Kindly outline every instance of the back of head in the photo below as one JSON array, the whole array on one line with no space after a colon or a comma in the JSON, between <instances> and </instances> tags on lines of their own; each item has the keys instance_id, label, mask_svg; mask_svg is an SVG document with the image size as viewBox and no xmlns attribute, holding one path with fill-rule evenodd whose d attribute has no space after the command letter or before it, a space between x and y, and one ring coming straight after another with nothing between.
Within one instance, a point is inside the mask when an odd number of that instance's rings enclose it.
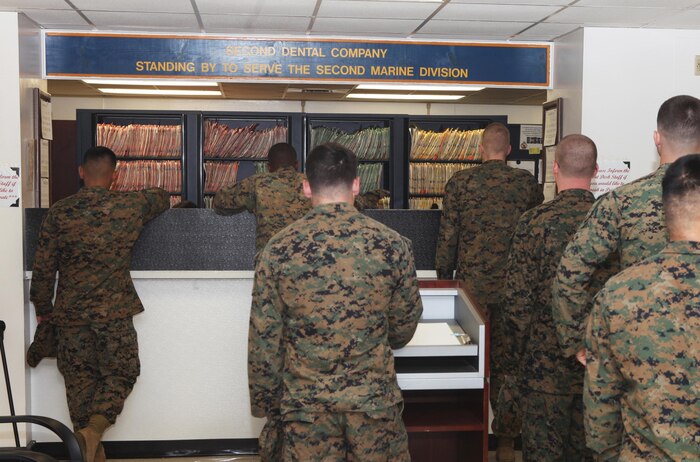
<instances>
[{"instance_id":1,"label":"back of head","mask_svg":"<svg viewBox=\"0 0 700 462\"><path fill-rule=\"evenodd\" d=\"M597 148L595 144L589 137L579 134L573 134L567 136L562 139L556 149L555 158L559 168L559 174L571 178L575 178L590 179L596 173L597 157Z\"/></svg>"},{"instance_id":2,"label":"back of head","mask_svg":"<svg viewBox=\"0 0 700 462\"><path fill-rule=\"evenodd\" d=\"M668 230L672 240L682 239L687 240L700 240L700 154L690 154L679 158L671 164L666 172L662 182L662 192L664 211Z\"/></svg>"},{"instance_id":3,"label":"back of head","mask_svg":"<svg viewBox=\"0 0 700 462\"><path fill-rule=\"evenodd\" d=\"M700 146L700 100L694 97L686 95L679 95L666 100L661 106L658 112L657 119L657 130L667 141L675 145L691 149L683 154L697 151Z\"/></svg>"},{"instance_id":4,"label":"back of head","mask_svg":"<svg viewBox=\"0 0 700 462\"><path fill-rule=\"evenodd\" d=\"M268 155L269 171L272 172L282 168L289 167L297 168L297 153L293 146L287 143L278 143L269 148Z\"/></svg>"},{"instance_id":5,"label":"back of head","mask_svg":"<svg viewBox=\"0 0 700 462\"><path fill-rule=\"evenodd\" d=\"M505 160L510 152L510 133L507 127L500 123L495 122L488 125L484 130L481 140L481 144L483 151L484 160L499 159Z\"/></svg>"},{"instance_id":6,"label":"back of head","mask_svg":"<svg viewBox=\"0 0 700 462\"><path fill-rule=\"evenodd\" d=\"M112 176L116 168L117 160L115 153L109 148L102 146L97 146L88 149L85 153L81 167L82 167L83 177L86 183L93 182L106 182L111 181Z\"/></svg>"},{"instance_id":7,"label":"back of head","mask_svg":"<svg viewBox=\"0 0 700 462\"><path fill-rule=\"evenodd\" d=\"M307 157L306 166L306 176L311 189L314 194L327 190L346 189L352 189L352 184L357 175L357 160L355 155L352 151L341 145L336 143L325 143L314 148Z\"/></svg>"}]
</instances>

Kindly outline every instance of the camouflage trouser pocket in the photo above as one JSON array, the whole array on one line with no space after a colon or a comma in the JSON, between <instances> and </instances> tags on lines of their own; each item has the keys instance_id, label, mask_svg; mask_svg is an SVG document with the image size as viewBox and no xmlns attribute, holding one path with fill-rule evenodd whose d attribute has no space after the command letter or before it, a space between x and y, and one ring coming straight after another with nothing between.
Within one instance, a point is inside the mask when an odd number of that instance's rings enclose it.
<instances>
[{"instance_id":1,"label":"camouflage trouser pocket","mask_svg":"<svg viewBox=\"0 0 700 462\"><path fill-rule=\"evenodd\" d=\"M262 430L258 440L260 458L261 462L277 462L281 460L282 455L283 433L283 423L281 417L277 416L273 417L269 417Z\"/></svg>"}]
</instances>

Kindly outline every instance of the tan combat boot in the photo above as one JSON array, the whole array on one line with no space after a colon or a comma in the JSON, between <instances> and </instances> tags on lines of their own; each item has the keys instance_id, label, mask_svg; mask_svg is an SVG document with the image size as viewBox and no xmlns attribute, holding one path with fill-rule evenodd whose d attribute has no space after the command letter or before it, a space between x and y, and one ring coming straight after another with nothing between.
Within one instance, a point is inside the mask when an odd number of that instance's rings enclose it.
<instances>
[{"instance_id":1,"label":"tan combat boot","mask_svg":"<svg viewBox=\"0 0 700 462\"><path fill-rule=\"evenodd\" d=\"M497 462L515 462L514 439L506 437L499 437L496 452L496 458Z\"/></svg>"},{"instance_id":2,"label":"tan combat boot","mask_svg":"<svg viewBox=\"0 0 700 462\"><path fill-rule=\"evenodd\" d=\"M106 462L106 457L104 447L102 443L99 443L97 451L95 457L94 462Z\"/></svg>"},{"instance_id":3,"label":"tan combat boot","mask_svg":"<svg viewBox=\"0 0 700 462\"><path fill-rule=\"evenodd\" d=\"M83 439L85 452L84 451L85 462L95 462L99 447L101 446L101 439L104 432L111 424L103 415L94 415L90 417L88 425L77 432L79 443L81 438ZM102 456L104 456L104 452L102 450Z\"/></svg>"}]
</instances>

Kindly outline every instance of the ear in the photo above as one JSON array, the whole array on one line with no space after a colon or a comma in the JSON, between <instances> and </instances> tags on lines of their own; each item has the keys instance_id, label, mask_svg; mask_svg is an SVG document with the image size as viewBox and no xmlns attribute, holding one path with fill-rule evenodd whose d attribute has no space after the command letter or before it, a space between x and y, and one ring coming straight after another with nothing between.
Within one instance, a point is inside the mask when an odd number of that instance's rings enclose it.
<instances>
[{"instance_id":1,"label":"ear","mask_svg":"<svg viewBox=\"0 0 700 462\"><path fill-rule=\"evenodd\" d=\"M553 175L558 175L559 173L560 168L558 162L555 160L552 165L552 171Z\"/></svg>"},{"instance_id":2,"label":"ear","mask_svg":"<svg viewBox=\"0 0 700 462\"><path fill-rule=\"evenodd\" d=\"M657 148L658 148L661 143L661 135L658 130L654 130L653 135L654 144L655 144Z\"/></svg>"},{"instance_id":3,"label":"ear","mask_svg":"<svg viewBox=\"0 0 700 462\"><path fill-rule=\"evenodd\" d=\"M83 180L84 180L84 169L82 165L78 167L78 171L80 179Z\"/></svg>"},{"instance_id":4,"label":"ear","mask_svg":"<svg viewBox=\"0 0 700 462\"><path fill-rule=\"evenodd\" d=\"M597 174L599 170L599 165L596 163L594 171L592 177L595 177Z\"/></svg>"},{"instance_id":5,"label":"ear","mask_svg":"<svg viewBox=\"0 0 700 462\"><path fill-rule=\"evenodd\" d=\"M312 198L312 191L309 183L307 179L304 179L303 182L303 190L305 197L310 198Z\"/></svg>"},{"instance_id":6,"label":"ear","mask_svg":"<svg viewBox=\"0 0 700 462\"><path fill-rule=\"evenodd\" d=\"M360 191L360 177L356 177L353 181L352 186L352 190L353 196L355 196L359 195Z\"/></svg>"},{"instance_id":7,"label":"ear","mask_svg":"<svg viewBox=\"0 0 700 462\"><path fill-rule=\"evenodd\" d=\"M513 146L509 145L508 144L506 152L506 157L505 155L506 159L510 154L512 149L512 147Z\"/></svg>"}]
</instances>

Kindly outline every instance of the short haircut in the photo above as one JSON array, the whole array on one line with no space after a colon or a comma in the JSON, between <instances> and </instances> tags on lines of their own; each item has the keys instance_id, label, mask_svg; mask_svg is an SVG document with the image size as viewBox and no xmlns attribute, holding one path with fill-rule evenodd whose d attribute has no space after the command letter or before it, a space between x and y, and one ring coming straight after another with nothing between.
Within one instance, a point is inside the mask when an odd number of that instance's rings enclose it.
<instances>
[{"instance_id":1,"label":"short haircut","mask_svg":"<svg viewBox=\"0 0 700 462\"><path fill-rule=\"evenodd\" d=\"M658 112L657 119L657 130L672 142L687 145L696 145L700 143L700 100L692 96L684 95L679 95L666 100L661 106Z\"/></svg>"},{"instance_id":2,"label":"short haircut","mask_svg":"<svg viewBox=\"0 0 700 462\"><path fill-rule=\"evenodd\" d=\"M102 146L97 146L88 149L84 155L82 165L84 174L94 178L104 177L112 174L116 168L117 158L114 152L109 148Z\"/></svg>"},{"instance_id":3,"label":"short haircut","mask_svg":"<svg viewBox=\"0 0 700 462\"><path fill-rule=\"evenodd\" d=\"M510 132L506 126L501 123L495 122L490 124L485 128L481 139L481 143L485 150L490 153L507 153L507 151L510 146Z\"/></svg>"},{"instance_id":4,"label":"short haircut","mask_svg":"<svg viewBox=\"0 0 700 462\"><path fill-rule=\"evenodd\" d=\"M295 167L297 162L297 153L293 146L287 143L277 143L268 150L268 161L271 166L271 170L287 167Z\"/></svg>"},{"instance_id":5,"label":"short haircut","mask_svg":"<svg viewBox=\"0 0 700 462\"><path fill-rule=\"evenodd\" d=\"M662 195L667 227L672 230L686 219L697 221L700 217L700 154L690 154L681 157L671 164L666 172L662 181Z\"/></svg>"},{"instance_id":6,"label":"short haircut","mask_svg":"<svg viewBox=\"0 0 700 462\"><path fill-rule=\"evenodd\" d=\"M354 180L357 176L357 160L355 154L349 149L337 143L325 143L314 148L307 157L306 166L306 175L312 191L342 187L351 188Z\"/></svg>"},{"instance_id":7,"label":"short haircut","mask_svg":"<svg viewBox=\"0 0 700 462\"><path fill-rule=\"evenodd\" d=\"M555 157L561 173L566 177L577 178L591 178L595 172L597 160L597 148L595 144L589 137L579 134L573 134L565 137L561 140L555 152Z\"/></svg>"}]
</instances>

